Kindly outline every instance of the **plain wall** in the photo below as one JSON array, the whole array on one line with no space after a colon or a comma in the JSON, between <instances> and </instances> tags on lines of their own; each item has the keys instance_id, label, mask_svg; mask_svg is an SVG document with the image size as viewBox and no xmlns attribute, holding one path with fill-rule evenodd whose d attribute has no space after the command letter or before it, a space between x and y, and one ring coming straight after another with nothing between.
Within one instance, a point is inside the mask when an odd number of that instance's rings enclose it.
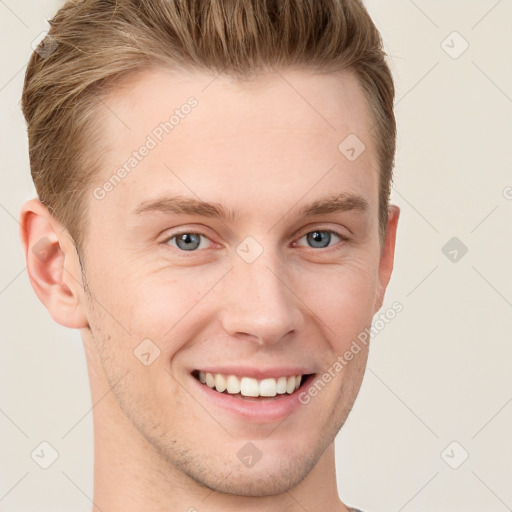
<instances>
[{"instance_id":1,"label":"plain wall","mask_svg":"<svg viewBox=\"0 0 512 512\"><path fill-rule=\"evenodd\" d=\"M512 4L511 0L367 0L368 9L382 33L397 86L396 112L399 134L392 203L401 206L394 271L382 311L398 300L404 309L372 339L367 372L356 404L336 441L339 490L341 499L368 512L428 511L447 512L499 512L512 509L512 442L512 381L510 370L512 355ZM32 50L31 42L44 30L60 3L52 0L0 1L0 31L2 63L0 75L1 145L0 190L0 316L0 511L91 511L93 458L92 415L84 354L78 333L55 324L30 287L18 233L18 216L22 202L35 195L30 176L26 130L19 103L26 65ZM30 457L43 440L49 442L60 454L56 462L44 471ZM465 40L470 47L458 57ZM462 257L462 243L468 250Z\"/></svg>"}]
</instances>

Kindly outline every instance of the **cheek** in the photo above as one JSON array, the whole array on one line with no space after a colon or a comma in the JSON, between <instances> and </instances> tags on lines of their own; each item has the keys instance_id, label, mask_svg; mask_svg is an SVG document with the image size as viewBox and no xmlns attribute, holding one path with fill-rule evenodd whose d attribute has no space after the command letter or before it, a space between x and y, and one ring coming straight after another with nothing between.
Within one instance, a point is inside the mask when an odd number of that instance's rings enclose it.
<instances>
[{"instance_id":1,"label":"cheek","mask_svg":"<svg viewBox=\"0 0 512 512\"><path fill-rule=\"evenodd\" d=\"M109 253L95 256L95 261L102 261L103 265L93 276L91 287L98 302L109 314L101 316L114 332L126 337L126 331L130 332L133 343L148 338L165 347L164 340L174 337L173 332L183 332L184 327L191 334L192 319L198 314L216 313L222 306L222 298L218 294L220 288L215 289L215 301L211 303L208 294L217 284L226 269L193 267L177 269L160 269L148 272L140 269L130 272L127 265L117 264ZM347 256L339 263L331 265L314 264L295 268L284 278L297 297L289 297L306 316L317 315L330 329L326 329L326 337L333 338L332 331L352 334L365 328L372 320L375 295L378 282L378 266L372 253L364 251L353 257ZM230 293L223 287L224 293Z\"/></svg>"},{"instance_id":2,"label":"cheek","mask_svg":"<svg viewBox=\"0 0 512 512\"><path fill-rule=\"evenodd\" d=\"M202 279L191 271L179 277L167 275L163 273L147 277L139 282L135 283L130 293L131 297L126 309L127 321L131 327L132 332L145 337L154 337L158 339L172 338L173 331L180 330L191 324L196 306L204 299L211 286L210 279Z\"/></svg>"},{"instance_id":3,"label":"cheek","mask_svg":"<svg viewBox=\"0 0 512 512\"><path fill-rule=\"evenodd\" d=\"M336 268L315 269L309 273L303 273L298 282L300 291L297 295L321 318L325 319L328 324L333 326L348 325L364 325L371 320L373 313L374 300L378 282L378 274L374 264L363 260L355 261L346 261Z\"/></svg>"},{"instance_id":4,"label":"cheek","mask_svg":"<svg viewBox=\"0 0 512 512\"><path fill-rule=\"evenodd\" d=\"M344 354L351 349L354 342L359 346L358 353L340 372L347 381L359 381L364 371L367 347L358 341L358 336L371 326L373 315L375 294L378 280L376 271L370 271L374 268L369 264L352 262L339 267L334 271L326 272L324 278L319 281L317 272L307 280L315 284L303 289L301 296L307 306L305 310L311 319L310 323L314 323L321 332L323 337L326 341L325 362L326 367L331 367L340 355L345 360Z\"/></svg>"}]
</instances>

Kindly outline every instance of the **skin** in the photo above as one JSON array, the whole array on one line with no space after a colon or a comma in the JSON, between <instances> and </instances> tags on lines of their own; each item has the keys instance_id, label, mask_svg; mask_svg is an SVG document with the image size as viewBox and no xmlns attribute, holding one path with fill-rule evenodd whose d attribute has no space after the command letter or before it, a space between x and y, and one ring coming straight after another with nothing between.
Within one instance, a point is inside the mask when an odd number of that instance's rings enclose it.
<instances>
[{"instance_id":1,"label":"skin","mask_svg":"<svg viewBox=\"0 0 512 512\"><path fill-rule=\"evenodd\" d=\"M283 365L306 365L321 375L347 350L381 307L392 270L399 208L391 204L385 242L380 246L378 228L378 163L370 133L372 122L361 88L352 73L317 75L302 69L268 73L242 86L227 77L162 70L148 71L119 86L95 115L103 135L104 166L89 190L86 242L82 255L83 273L71 236L37 199L26 202L21 211L21 235L33 288L56 322L81 331L89 372L94 422L95 465L93 511L210 511L348 511L338 496L333 440L346 420L359 391L369 351L366 345L312 401L279 422L248 422L217 408L196 391L189 371L209 365L246 365L264 368ZM94 198L91 191L104 183L160 123L192 95L199 104L102 201ZM130 213L141 202L169 192L217 203L237 211L237 217L227 220L162 212ZM335 192L353 193L364 197L370 206L367 212L347 211L302 218L298 209ZM357 134L367 149L352 163L337 148L349 133ZM150 338L161 353L151 365L145 366L132 353L142 340ZM264 249L251 265L238 255L235 248L249 235ZM258 447L263 457L251 469L242 465L236 454L249 440ZM190 252L182 249L171 236L179 232L201 233L201 245ZM315 246L306 234L328 228L350 238L346 241L327 235ZM42 262L30 248L45 239L49 255Z\"/></svg>"}]
</instances>

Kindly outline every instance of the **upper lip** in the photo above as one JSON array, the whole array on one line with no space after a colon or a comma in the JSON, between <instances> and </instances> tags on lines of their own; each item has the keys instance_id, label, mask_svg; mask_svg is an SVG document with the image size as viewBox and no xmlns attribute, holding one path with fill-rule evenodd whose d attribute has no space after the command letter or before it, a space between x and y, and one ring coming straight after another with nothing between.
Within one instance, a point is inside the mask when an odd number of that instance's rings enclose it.
<instances>
[{"instance_id":1,"label":"upper lip","mask_svg":"<svg viewBox=\"0 0 512 512\"><path fill-rule=\"evenodd\" d=\"M295 366L287 366L268 368L266 369L243 366L229 367L225 366L223 367L207 367L197 368L196 371L202 371L206 373L216 373L226 375L234 375L238 377L250 377L259 380L267 378L276 378L310 374L315 373L311 368Z\"/></svg>"}]
</instances>

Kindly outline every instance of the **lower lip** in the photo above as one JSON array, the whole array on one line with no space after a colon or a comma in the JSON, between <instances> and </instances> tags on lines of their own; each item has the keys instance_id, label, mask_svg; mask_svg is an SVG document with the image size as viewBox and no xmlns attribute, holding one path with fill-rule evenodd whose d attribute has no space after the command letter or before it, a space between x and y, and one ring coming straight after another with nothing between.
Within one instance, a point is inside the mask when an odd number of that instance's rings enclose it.
<instances>
[{"instance_id":1,"label":"lower lip","mask_svg":"<svg viewBox=\"0 0 512 512\"><path fill-rule=\"evenodd\" d=\"M238 416L254 422L267 422L280 420L292 414L299 406L303 405L299 400L299 395L308 389L315 375L311 373L298 389L291 394L286 393L281 395L275 395L280 398L260 400L245 400L226 393L221 393L212 389L195 378L194 376L190 375L199 391L213 404Z\"/></svg>"}]
</instances>

